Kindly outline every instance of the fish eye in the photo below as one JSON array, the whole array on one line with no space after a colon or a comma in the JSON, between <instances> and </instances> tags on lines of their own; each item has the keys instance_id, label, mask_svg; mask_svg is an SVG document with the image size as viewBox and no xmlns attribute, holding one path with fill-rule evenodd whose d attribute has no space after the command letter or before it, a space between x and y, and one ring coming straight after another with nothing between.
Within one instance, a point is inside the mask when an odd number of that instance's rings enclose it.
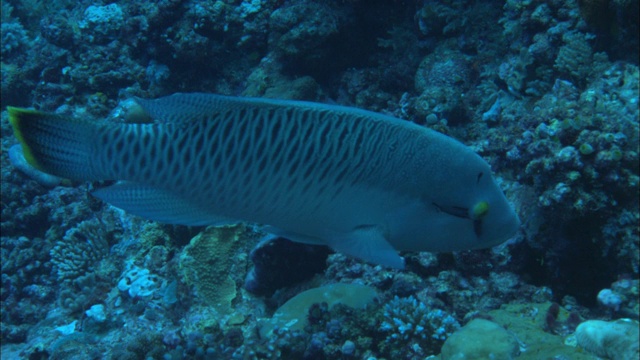
<instances>
[{"instance_id":1,"label":"fish eye","mask_svg":"<svg viewBox=\"0 0 640 360\"><path fill-rule=\"evenodd\" d=\"M477 177L476 184L478 184L483 176L483 174L485 173L482 172L478 173Z\"/></svg>"},{"instance_id":2,"label":"fish eye","mask_svg":"<svg viewBox=\"0 0 640 360\"><path fill-rule=\"evenodd\" d=\"M483 217L488 213L489 209L489 205L487 201L480 201L474 205L470 214L472 219L477 220Z\"/></svg>"}]
</instances>

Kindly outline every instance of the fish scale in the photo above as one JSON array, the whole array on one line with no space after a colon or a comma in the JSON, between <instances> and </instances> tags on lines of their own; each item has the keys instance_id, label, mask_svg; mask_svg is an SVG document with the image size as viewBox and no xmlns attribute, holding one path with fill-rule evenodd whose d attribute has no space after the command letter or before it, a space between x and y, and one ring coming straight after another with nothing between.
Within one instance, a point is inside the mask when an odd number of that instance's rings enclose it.
<instances>
[{"instance_id":1,"label":"fish scale","mask_svg":"<svg viewBox=\"0 0 640 360\"><path fill-rule=\"evenodd\" d=\"M9 108L10 121L29 163L49 173L78 180L118 180L115 185L96 190L94 195L131 213L162 222L190 225L217 225L243 221L262 224L265 230L298 242L328 245L339 251L372 262L399 268L404 264L397 250L432 251L451 251L489 247L505 241L518 230L519 220L493 178L488 164L461 142L415 124L365 110L313 103L281 100L241 98L196 93L173 95L153 100L135 99L156 123L150 124L97 123L24 109Z\"/></svg>"}]
</instances>

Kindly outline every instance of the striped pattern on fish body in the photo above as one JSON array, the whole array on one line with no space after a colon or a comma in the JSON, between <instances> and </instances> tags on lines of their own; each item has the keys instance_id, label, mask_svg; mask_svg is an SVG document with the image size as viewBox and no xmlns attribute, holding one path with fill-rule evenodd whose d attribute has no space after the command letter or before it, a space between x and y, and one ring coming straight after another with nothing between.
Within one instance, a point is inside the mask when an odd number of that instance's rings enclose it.
<instances>
[{"instance_id":1,"label":"striped pattern on fish body","mask_svg":"<svg viewBox=\"0 0 640 360\"><path fill-rule=\"evenodd\" d=\"M405 121L358 109L292 101L236 98L203 94L177 94L156 100L136 100L158 123L150 124L89 124L80 120L56 121L25 121L27 111L13 116L16 133L39 166L56 175L83 180L119 180L124 182L96 192L96 196L133 213L164 222L198 225L245 221L269 225L268 230L296 241L329 245L341 251L372 261L398 267L403 265L395 250L439 250L458 249L456 237L463 238L462 248L487 246L481 238L473 207L491 199L491 208L505 213L500 216L511 236L518 220L491 177L488 165L468 148L453 139ZM60 138L75 141L72 155L49 154ZM470 187L486 181L490 193L480 197L477 190L460 188L460 179ZM47 129L53 138L29 136L56 122L63 134ZM85 166L83 171L65 169L78 162ZM433 234L425 239L425 231L444 231L442 236ZM465 232L452 229L465 220ZM33 113L36 120L47 117L39 113ZM470 241L468 231L476 233ZM480 232L488 231L485 223Z\"/></svg>"},{"instance_id":2,"label":"striped pattern on fish body","mask_svg":"<svg viewBox=\"0 0 640 360\"><path fill-rule=\"evenodd\" d=\"M382 147L376 146L391 138L412 138L419 130L399 123L392 125L363 116L351 116L322 109L315 109L274 107L269 109L255 108L240 108L184 122L159 125L130 125L126 127L110 127L98 135L98 141L107 151L93 161L99 179L110 173L116 179L148 184L174 191L197 202L205 199L215 213L225 212L227 216L263 223L275 223L270 217L288 217L287 221L299 213L304 217L339 212L354 201L354 187L364 186L373 189L384 189L408 196L416 196L414 187L404 185L417 182L409 177L420 169L403 170L415 156L417 144L393 142ZM171 174L193 174L176 177ZM330 209L323 207L338 205Z\"/></svg>"}]
</instances>

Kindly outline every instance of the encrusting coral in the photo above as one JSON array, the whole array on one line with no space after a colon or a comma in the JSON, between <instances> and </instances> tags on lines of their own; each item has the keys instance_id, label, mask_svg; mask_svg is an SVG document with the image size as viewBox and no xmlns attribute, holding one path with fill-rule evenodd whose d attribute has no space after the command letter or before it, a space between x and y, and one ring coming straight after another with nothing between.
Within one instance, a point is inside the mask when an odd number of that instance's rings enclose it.
<instances>
[{"instance_id":1,"label":"encrusting coral","mask_svg":"<svg viewBox=\"0 0 640 360\"><path fill-rule=\"evenodd\" d=\"M600 357L618 360L631 360L638 359L640 354L639 339L639 325L638 321L627 319L621 319L611 322L596 320L585 321L578 326L575 333L578 345L590 352Z\"/></svg>"}]
</instances>

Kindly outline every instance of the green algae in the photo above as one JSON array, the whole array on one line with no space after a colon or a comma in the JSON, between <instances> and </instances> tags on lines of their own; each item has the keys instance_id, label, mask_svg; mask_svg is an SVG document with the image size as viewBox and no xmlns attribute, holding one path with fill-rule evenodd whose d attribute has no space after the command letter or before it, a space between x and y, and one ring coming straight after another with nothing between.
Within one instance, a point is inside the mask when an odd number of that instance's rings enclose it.
<instances>
[{"instance_id":1,"label":"green algae","mask_svg":"<svg viewBox=\"0 0 640 360\"><path fill-rule=\"evenodd\" d=\"M355 284L337 283L307 290L295 296L277 309L272 318L264 322L260 332L263 337L268 337L276 327L281 328L287 328L290 330L301 330L306 326L309 309L313 304L324 302L331 308L337 304L341 304L358 309L363 309L377 297L377 291L373 288L365 285Z\"/></svg>"},{"instance_id":2,"label":"green algae","mask_svg":"<svg viewBox=\"0 0 640 360\"><path fill-rule=\"evenodd\" d=\"M544 331L546 314L551 304L550 303L534 304L529 304L512 304L504 305L499 309L488 312L495 322L505 327L508 331L512 332L523 345L524 351L516 358L519 360L532 360L562 358L562 356L574 360L578 360L597 359L578 347L565 344L566 340L563 336L557 335ZM568 318L569 314L567 310L561 308L556 321L563 322Z\"/></svg>"}]
</instances>

